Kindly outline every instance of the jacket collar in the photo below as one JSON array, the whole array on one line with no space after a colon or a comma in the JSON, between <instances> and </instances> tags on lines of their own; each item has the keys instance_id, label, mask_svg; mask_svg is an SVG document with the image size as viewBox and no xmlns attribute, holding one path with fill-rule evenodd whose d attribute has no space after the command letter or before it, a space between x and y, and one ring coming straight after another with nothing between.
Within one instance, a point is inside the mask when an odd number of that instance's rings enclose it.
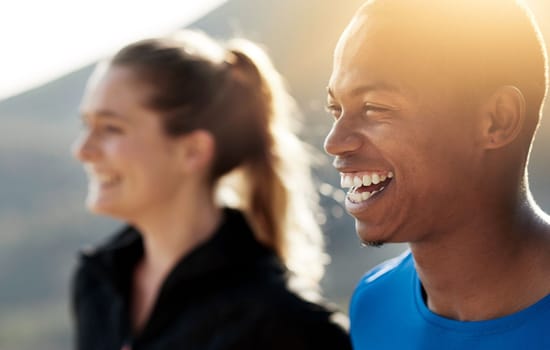
<instances>
[{"instance_id":1,"label":"jacket collar","mask_svg":"<svg viewBox=\"0 0 550 350\"><path fill-rule=\"evenodd\" d=\"M241 211L224 207L224 219L211 239L201 244L188 254L182 257L166 278L162 289L171 290L176 285L209 275L236 269L246 269L252 266L269 267L284 274L284 269L281 262L273 251L257 241L249 225ZM95 270L112 284L117 292L125 296L129 291L133 269L144 253L143 240L139 232L131 226L127 226L106 243L93 250L80 253Z\"/></svg>"}]
</instances>

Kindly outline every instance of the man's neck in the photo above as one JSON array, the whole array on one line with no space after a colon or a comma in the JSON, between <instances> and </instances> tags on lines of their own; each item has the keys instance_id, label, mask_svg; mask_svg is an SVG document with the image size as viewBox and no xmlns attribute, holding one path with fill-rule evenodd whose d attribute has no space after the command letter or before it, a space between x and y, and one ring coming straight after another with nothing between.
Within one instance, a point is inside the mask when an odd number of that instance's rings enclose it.
<instances>
[{"instance_id":1,"label":"man's neck","mask_svg":"<svg viewBox=\"0 0 550 350\"><path fill-rule=\"evenodd\" d=\"M472 222L458 230L437 235L431 241L412 243L411 247L419 277L427 296L427 304L430 310L442 316L454 319L472 321L492 319L512 314L533 304L550 293L550 224L539 219L531 209L528 213L520 213L524 219L528 216L532 220L523 220L518 224L505 219L485 222Z\"/></svg>"}]
</instances>

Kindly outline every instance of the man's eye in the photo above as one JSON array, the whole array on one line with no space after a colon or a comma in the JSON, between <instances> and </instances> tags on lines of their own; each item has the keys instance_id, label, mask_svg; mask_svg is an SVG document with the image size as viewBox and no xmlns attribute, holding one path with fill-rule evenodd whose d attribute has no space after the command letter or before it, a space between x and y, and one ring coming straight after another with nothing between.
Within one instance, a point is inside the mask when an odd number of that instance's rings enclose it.
<instances>
[{"instance_id":1,"label":"man's eye","mask_svg":"<svg viewBox=\"0 0 550 350\"><path fill-rule=\"evenodd\" d=\"M371 104L366 104L364 107L364 109L365 113L372 112L386 112L392 110L389 108L384 106Z\"/></svg>"},{"instance_id":2,"label":"man's eye","mask_svg":"<svg viewBox=\"0 0 550 350\"><path fill-rule=\"evenodd\" d=\"M327 105L325 108L326 111L331 114L336 119L338 119L340 117L342 110L341 112L341 108L335 105Z\"/></svg>"}]
</instances>

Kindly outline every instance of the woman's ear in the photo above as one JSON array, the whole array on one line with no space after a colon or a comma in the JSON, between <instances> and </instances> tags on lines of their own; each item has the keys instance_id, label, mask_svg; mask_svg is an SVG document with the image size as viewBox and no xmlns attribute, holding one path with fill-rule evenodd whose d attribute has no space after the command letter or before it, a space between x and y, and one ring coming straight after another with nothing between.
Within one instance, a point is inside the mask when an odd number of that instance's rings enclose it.
<instances>
[{"instance_id":1,"label":"woman's ear","mask_svg":"<svg viewBox=\"0 0 550 350\"><path fill-rule=\"evenodd\" d=\"M516 86L502 86L496 90L483 107L483 114L482 135L483 143L486 149L495 149L500 148L516 140L525 122L525 99L521 91Z\"/></svg>"},{"instance_id":2,"label":"woman's ear","mask_svg":"<svg viewBox=\"0 0 550 350\"><path fill-rule=\"evenodd\" d=\"M208 131L199 129L181 136L180 145L180 156L183 169L186 173L202 173L207 172L210 170L215 154L215 141L213 135Z\"/></svg>"}]
</instances>

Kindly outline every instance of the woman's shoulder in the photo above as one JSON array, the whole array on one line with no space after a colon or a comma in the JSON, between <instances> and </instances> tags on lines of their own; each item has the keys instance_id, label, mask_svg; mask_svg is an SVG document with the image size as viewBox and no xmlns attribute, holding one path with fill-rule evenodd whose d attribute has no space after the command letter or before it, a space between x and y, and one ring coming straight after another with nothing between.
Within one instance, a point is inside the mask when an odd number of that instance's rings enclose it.
<instances>
[{"instance_id":1,"label":"woman's shoulder","mask_svg":"<svg viewBox=\"0 0 550 350\"><path fill-rule=\"evenodd\" d=\"M242 318L249 321L243 323L243 333L254 336L249 340L255 342L263 349L279 349L283 348L291 350L296 349L351 349L348 333L348 318L332 304L322 299L308 300L299 293L295 292L286 286L270 284L272 285L257 285L242 289L237 295L226 294L225 302L230 309L238 309ZM269 340L267 346L265 340Z\"/></svg>"},{"instance_id":2,"label":"woman's shoulder","mask_svg":"<svg viewBox=\"0 0 550 350\"><path fill-rule=\"evenodd\" d=\"M73 291L79 294L86 293L93 290L98 285L109 283L118 278L127 272L122 268L126 268L130 265L143 254L142 240L138 232L129 225L120 229L97 244L93 245L89 245L79 250L76 258L77 260L73 270L71 287Z\"/></svg>"},{"instance_id":3,"label":"woman's shoulder","mask_svg":"<svg viewBox=\"0 0 550 350\"><path fill-rule=\"evenodd\" d=\"M274 349L344 349L351 349L348 333L348 317L340 312L332 305L324 301L308 301L295 294L290 293L272 300L270 304L265 304L265 311L254 326L254 332L260 337L271 339L270 346ZM269 334L277 336L270 338Z\"/></svg>"}]
</instances>

